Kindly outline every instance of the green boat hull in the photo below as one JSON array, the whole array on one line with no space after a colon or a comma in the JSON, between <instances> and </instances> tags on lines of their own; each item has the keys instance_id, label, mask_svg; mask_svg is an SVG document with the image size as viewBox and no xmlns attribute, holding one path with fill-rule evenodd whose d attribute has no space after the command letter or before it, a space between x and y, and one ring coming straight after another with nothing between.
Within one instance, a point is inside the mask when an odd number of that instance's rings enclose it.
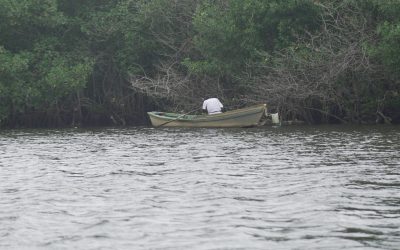
<instances>
[{"instance_id":1,"label":"green boat hull","mask_svg":"<svg viewBox=\"0 0 400 250\"><path fill-rule=\"evenodd\" d=\"M263 116L266 112L266 104L257 105L245 108L229 111L223 113L210 115L185 115L173 113L157 112L148 112L149 117L153 126L156 127L208 127L213 128L236 127L249 127L256 126L260 125L260 121Z\"/></svg>"}]
</instances>

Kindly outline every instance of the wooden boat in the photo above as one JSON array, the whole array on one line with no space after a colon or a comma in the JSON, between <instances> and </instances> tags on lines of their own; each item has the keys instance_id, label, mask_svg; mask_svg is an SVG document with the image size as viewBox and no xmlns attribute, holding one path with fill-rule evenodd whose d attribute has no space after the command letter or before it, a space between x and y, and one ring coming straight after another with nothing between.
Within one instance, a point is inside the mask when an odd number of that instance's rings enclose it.
<instances>
[{"instance_id":1,"label":"wooden boat","mask_svg":"<svg viewBox=\"0 0 400 250\"><path fill-rule=\"evenodd\" d=\"M256 126L260 125L260 121L263 116L266 112L266 104L257 105L245 108L229 111L223 113L208 115L192 115L172 113L160 112L148 112L151 122L154 127L210 127L214 128L233 127L249 127Z\"/></svg>"}]
</instances>

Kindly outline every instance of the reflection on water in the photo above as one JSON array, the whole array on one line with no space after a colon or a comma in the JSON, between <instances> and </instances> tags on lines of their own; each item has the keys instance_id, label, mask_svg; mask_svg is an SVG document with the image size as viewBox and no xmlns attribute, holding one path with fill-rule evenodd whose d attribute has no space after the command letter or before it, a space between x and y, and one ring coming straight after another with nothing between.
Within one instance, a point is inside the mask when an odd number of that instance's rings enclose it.
<instances>
[{"instance_id":1,"label":"reflection on water","mask_svg":"<svg viewBox=\"0 0 400 250\"><path fill-rule=\"evenodd\" d=\"M21 130L0 132L0 249L30 249L34 248L65 249L322 249L400 249L400 127L357 127L323 126L318 127L269 127L249 129L164 129L142 128L78 130Z\"/></svg>"}]
</instances>

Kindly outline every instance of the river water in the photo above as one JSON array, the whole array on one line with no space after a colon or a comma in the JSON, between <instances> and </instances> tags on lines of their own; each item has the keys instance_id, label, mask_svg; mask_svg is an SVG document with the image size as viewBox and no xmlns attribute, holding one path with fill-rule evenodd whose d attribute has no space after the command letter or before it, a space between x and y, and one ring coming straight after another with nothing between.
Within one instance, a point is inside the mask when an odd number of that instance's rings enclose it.
<instances>
[{"instance_id":1,"label":"river water","mask_svg":"<svg viewBox=\"0 0 400 250\"><path fill-rule=\"evenodd\" d=\"M327 126L289 126L246 129L158 129L142 127L118 129L12 130L0 131L0 249L303 249L400 249L400 127L373 126L367 127Z\"/></svg>"}]
</instances>

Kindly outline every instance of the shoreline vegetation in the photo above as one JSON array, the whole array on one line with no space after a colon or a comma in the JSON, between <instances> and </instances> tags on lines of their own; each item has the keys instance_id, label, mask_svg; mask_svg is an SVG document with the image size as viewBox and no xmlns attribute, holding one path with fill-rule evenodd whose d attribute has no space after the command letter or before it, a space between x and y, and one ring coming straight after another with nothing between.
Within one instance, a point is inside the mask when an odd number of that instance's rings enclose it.
<instances>
[{"instance_id":1,"label":"shoreline vegetation","mask_svg":"<svg viewBox=\"0 0 400 250\"><path fill-rule=\"evenodd\" d=\"M201 106L201 98L214 96L219 98L229 110L266 102L271 113L278 112L283 121L298 121L308 124L400 124L400 0L290 0L286 1L268 0L93 0L86 1L56 0L32 0L16 1L0 0L0 128L39 127L123 126L149 124L146 112L157 110L183 113Z\"/></svg>"}]
</instances>

